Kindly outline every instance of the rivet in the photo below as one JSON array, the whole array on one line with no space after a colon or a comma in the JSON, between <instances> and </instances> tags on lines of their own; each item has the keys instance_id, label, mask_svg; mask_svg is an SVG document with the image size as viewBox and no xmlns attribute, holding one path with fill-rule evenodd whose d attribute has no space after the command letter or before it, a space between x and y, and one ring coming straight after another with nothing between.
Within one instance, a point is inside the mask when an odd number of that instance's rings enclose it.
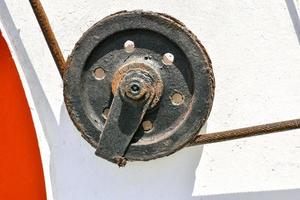
<instances>
[{"instance_id":1,"label":"rivet","mask_svg":"<svg viewBox=\"0 0 300 200\"><path fill-rule=\"evenodd\" d=\"M180 93L177 92L175 93L171 96L171 100L173 105L179 105L183 103L184 101L184 96Z\"/></svg>"},{"instance_id":2,"label":"rivet","mask_svg":"<svg viewBox=\"0 0 300 200\"><path fill-rule=\"evenodd\" d=\"M127 40L124 44L124 48L127 53L132 53L135 49L135 43L133 41L129 40Z\"/></svg>"},{"instance_id":3,"label":"rivet","mask_svg":"<svg viewBox=\"0 0 300 200\"><path fill-rule=\"evenodd\" d=\"M103 80L104 79L106 75L104 70L100 67L94 70L94 74L95 78L99 80Z\"/></svg>"},{"instance_id":4,"label":"rivet","mask_svg":"<svg viewBox=\"0 0 300 200\"><path fill-rule=\"evenodd\" d=\"M170 53L165 53L163 56L162 62L166 65L172 65L174 61L174 55Z\"/></svg>"}]
</instances>

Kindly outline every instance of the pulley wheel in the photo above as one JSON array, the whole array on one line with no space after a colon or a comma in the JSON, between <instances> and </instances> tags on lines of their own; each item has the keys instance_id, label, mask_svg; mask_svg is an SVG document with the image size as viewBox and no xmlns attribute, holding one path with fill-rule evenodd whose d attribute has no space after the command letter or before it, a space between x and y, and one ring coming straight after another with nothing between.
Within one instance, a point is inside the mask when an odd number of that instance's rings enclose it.
<instances>
[{"instance_id":1,"label":"pulley wheel","mask_svg":"<svg viewBox=\"0 0 300 200\"><path fill-rule=\"evenodd\" d=\"M153 159L171 154L183 147L195 137L207 119L211 109L214 95L214 78L210 60L204 48L196 37L179 21L165 14L151 12L135 11L129 12L123 11L104 18L86 31L77 43L67 63L67 69L64 75L64 95L67 108L72 120L86 141L96 148L96 155L123 166L127 160L148 160Z\"/></svg>"}]
</instances>

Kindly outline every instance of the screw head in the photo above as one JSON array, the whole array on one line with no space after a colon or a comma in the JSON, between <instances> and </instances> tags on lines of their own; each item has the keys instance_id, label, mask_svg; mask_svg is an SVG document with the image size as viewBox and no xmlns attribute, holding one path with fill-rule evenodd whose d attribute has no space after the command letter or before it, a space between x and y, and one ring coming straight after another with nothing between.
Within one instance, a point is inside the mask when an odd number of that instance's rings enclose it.
<instances>
[{"instance_id":1,"label":"screw head","mask_svg":"<svg viewBox=\"0 0 300 200\"><path fill-rule=\"evenodd\" d=\"M124 44L124 48L127 53L132 53L134 51L135 47L135 43L133 41L129 40L127 40Z\"/></svg>"},{"instance_id":2,"label":"screw head","mask_svg":"<svg viewBox=\"0 0 300 200\"><path fill-rule=\"evenodd\" d=\"M174 55L171 53L165 53L163 56L162 62L166 65L172 65L174 61Z\"/></svg>"}]
</instances>

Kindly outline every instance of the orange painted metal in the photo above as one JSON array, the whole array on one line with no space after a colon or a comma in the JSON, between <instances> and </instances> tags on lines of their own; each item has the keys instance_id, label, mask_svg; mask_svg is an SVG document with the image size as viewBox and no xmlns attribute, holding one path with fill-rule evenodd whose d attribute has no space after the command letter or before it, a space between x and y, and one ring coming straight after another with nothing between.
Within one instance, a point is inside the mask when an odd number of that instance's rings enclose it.
<instances>
[{"instance_id":1,"label":"orange painted metal","mask_svg":"<svg viewBox=\"0 0 300 200\"><path fill-rule=\"evenodd\" d=\"M37 139L30 111L22 85L14 62L8 47L0 31L0 200L7 200L17 199L28 200L42 200L46 199L46 194L44 180L40 154L38 146Z\"/></svg>"}]
</instances>

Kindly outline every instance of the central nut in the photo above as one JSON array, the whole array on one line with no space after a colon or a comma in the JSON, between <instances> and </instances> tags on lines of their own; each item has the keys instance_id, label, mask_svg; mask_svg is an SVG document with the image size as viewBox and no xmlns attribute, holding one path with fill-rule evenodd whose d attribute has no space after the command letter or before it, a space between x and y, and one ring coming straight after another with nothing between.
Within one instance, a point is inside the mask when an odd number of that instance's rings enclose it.
<instances>
[{"instance_id":1,"label":"central nut","mask_svg":"<svg viewBox=\"0 0 300 200\"><path fill-rule=\"evenodd\" d=\"M140 83L136 81L134 81L132 82L128 85L128 88L126 88L126 93L128 97L141 97L141 91L142 93Z\"/></svg>"},{"instance_id":2,"label":"central nut","mask_svg":"<svg viewBox=\"0 0 300 200\"><path fill-rule=\"evenodd\" d=\"M121 90L124 90L126 96L134 100L138 100L142 98L146 95L146 99L154 90L153 87L153 82L150 77L149 77L142 72L140 71L131 71L133 72L128 72L128 73L124 78L123 82L120 87Z\"/></svg>"},{"instance_id":3,"label":"central nut","mask_svg":"<svg viewBox=\"0 0 300 200\"><path fill-rule=\"evenodd\" d=\"M159 72L156 68L154 63L152 67L152 63L146 63L142 60L137 59L133 61L128 62L123 65L115 72L112 83L112 91L114 95L117 91L118 87L120 89L121 93L134 100L138 100L142 98L148 99L152 95L153 99L151 103L150 108L154 107L157 103L162 95L163 85Z\"/></svg>"},{"instance_id":4,"label":"central nut","mask_svg":"<svg viewBox=\"0 0 300 200\"><path fill-rule=\"evenodd\" d=\"M130 88L131 89L131 93L136 94L138 94L140 90L140 88L138 84L134 83L133 83Z\"/></svg>"}]
</instances>

